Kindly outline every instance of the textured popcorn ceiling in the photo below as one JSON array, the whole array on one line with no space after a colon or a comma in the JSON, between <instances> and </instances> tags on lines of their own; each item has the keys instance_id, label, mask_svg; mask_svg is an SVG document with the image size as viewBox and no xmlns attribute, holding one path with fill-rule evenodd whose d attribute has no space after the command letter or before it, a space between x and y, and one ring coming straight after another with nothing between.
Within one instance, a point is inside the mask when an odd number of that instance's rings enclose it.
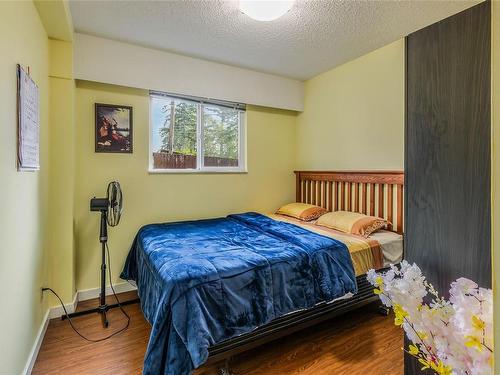
<instances>
[{"instance_id":1,"label":"textured popcorn ceiling","mask_svg":"<svg viewBox=\"0 0 500 375\"><path fill-rule=\"evenodd\" d=\"M70 6L76 31L228 64L303 80L309 78L396 40L408 34L474 5L475 1L297 1L290 12L277 20L269 22L254 21L239 11L237 1L196 0L192 1L71 1ZM114 56L102 56L104 60Z\"/></svg>"}]
</instances>

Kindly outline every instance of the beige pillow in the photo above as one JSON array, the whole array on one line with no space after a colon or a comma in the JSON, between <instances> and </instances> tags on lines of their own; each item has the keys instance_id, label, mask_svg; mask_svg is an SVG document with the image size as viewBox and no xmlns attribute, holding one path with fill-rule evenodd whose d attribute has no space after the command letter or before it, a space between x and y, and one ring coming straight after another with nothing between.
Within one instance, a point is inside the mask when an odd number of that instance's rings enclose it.
<instances>
[{"instance_id":1,"label":"beige pillow","mask_svg":"<svg viewBox=\"0 0 500 375\"><path fill-rule=\"evenodd\" d=\"M276 214L279 214L293 217L303 221L312 221L329 211L321 207L309 204L301 203L290 203L279 208Z\"/></svg>"},{"instance_id":2,"label":"beige pillow","mask_svg":"<svg viewBox=\"0 0 500 375\"><path fill-rule=\"evenodd\" d=\"M322 226L335 229L344 232L368 237L372 233L389 225L390 224L387 220L373 216L369 216L359 213L344 211L336 211L334 212L330 212L323 215L316 221L316 224Z\"/></svg>"}]
</instances>

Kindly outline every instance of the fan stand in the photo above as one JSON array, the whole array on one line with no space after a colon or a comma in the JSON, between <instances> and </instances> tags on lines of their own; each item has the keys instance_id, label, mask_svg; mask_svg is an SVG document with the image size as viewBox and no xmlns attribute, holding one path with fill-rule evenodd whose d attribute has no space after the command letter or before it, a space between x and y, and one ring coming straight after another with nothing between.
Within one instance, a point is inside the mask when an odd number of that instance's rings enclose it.
<instances>
[{"instance_id":1,"label":"fan stand","mask_svg":"<svg viewBox=\"0 0 500 375\"><path fill-rule=\"evenodd\" d=\"M71 318L85 315L98 312L101 316L102 322L104 328L107 328L109 324L107 317L107 311L114 308L139 302L139 298L134 299L110 305L106 304L106 244L108 239L107 230L107 210L100 210L101 214L100 229L100 235L99 239L101 244L102 253L101 270L101 288L99 298L99 306L95 308L76 312L66 315L62 315L62 320L68 319L67 317Z\"/></svg>"}]
</instances>

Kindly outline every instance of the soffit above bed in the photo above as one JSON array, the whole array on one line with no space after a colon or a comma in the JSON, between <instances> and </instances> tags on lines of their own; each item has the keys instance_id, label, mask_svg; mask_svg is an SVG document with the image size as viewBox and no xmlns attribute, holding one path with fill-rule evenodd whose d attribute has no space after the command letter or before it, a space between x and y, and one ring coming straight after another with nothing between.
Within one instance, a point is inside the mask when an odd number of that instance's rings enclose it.
<instances>
[{"instance_id":1,"label":"soffit above bed","mask_svg":"<svg viewBox=\"0 0 500 375\"><path fill-rule=\"evenodd\" d=\"M83 1L71 0L70 4L74 25L77 32L113 39L263 72L304 80L379 48L433 23L475 5L476 1L296 1L292 9L282 17L272 22L261 22L253 20L239 11L237 1L208 0L190 1L159 1L155 2L133 1ZM109 55L102 58L113 58Z\"/></svg>"},{"instance_id":2,"label":"soffit above bed","mask_svg":"<svg viewBox=\"0 0 500 375\"><path fill-rule=\"evenodd\" d=\"M122 42L76 33L74 37L74 78L83 80L183 95L228 101L295 111L303 111L304 82L297 80L194 58Z\"/></svg>"}]
</instances>

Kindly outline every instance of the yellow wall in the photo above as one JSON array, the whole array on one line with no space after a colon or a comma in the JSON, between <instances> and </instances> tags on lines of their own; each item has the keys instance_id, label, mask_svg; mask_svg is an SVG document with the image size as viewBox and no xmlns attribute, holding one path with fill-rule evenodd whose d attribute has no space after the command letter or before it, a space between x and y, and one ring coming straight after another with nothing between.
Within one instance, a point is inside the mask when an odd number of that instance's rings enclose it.
<instances>
[{"instance_id":1,"label":"yellow wall","mask_svg":"<svg viewBox=\"0 0 500 375\"><path fill-rule=\"evenodd\" d=\"M48 81L49 59L48 39L33 2L0 2L0 139L2 143L0 150L0 205L2 212L0 216L0 283L1 287L0 298L1 303L0 316L0 374L18 374L22 372L47 308L47 304L42 299L41 288L46 279L46 265L47 253L46 248L49 159L48 149L49 125L49 85ZM16 133L17 121L16 98L16 63L30 66L32 76L40 88L41 152L41 170L37 172L16 172Z\"/></svg>"},{"instance_id":2,"label":"yellow wall","mask_svg":"<svg viewBox=\"0 0 500 375\"><path fill-rule=\"evenodd\" d=\"M71 14L68 0L33 0L49 38L64 41L73 41L73 27Z\"/></svg>"},{"instance_id":3,"label":"yellow wall","mask_svg":"<svg viewBox=\"0 0 500 375\"><path fill-rule=\"evenodd\" d=\"M78 290L99 287L100 246L98 241L99 215L89 211L89 199L94 196L103 196L108 182L118 179L124 193L124 212L119 226L109 229L109 243L111 252L113 277L117 280L133 238L140 226L149 223L188 219L196 219L221 216L230 213L252 210L272 211L279 205L294 200L294 187L295 113L249 106L247 112L247 134L248 174L148 174L149 117L149 99L147 91L122 87L78 81L76 93L76 157L75 206L75 229L77 253L76 286ZM133 130L134 154L94 154L94 106L95 102L133 106Z\"/></svg>"},{"instance_id":4,"label":"yellow wall","mask_svg":"<svg viewBox=\"0 0 500 375\"><path fill-rule=\"evenodd\" d=\"M305 83L305 96L304 111L298 116L297 151L297 168L302 169L332 169L336 170L363 169L403 169L404 149L404 40L400 40L386 46L311 79Z\"/></svg>"},{"instance_id":5,"label":"yellow wall","mask_svg":"<svg viewBox=\"0 0 500 375\"><path fill-rule=\"evenodd\" d=\"M50 172L50 183L49 200L50 204L49 219L49 268L50 272L48 282L51 287L56 290L66 304L73 300L75 289L73 219L74 213L75 120L75 84L73 78L73 48L72 43L58 40L49 40L50 54L50 70L49 74L50 96L50 150L49 154ZM58 305L59 301L52 296L51 306Z\"/></svg>"},{"instance_id":6,"label":"yellow wall","mask_svg":"<svg viewBox=\"0 0 500 375\"><path fill-rule=\"evenodd\" d=\"M500 270L500 228L498 223L500 223L500 2L493 0L492 5L492 113L492 206L492 258L493 270ZM495 356L495 373L500 374L500 352L499 348L500 344L500 294L498 291L498 283L499 277L493 271L494 309L495 337L495 341L497 349Z\"/></svg>"}]
</instances>

